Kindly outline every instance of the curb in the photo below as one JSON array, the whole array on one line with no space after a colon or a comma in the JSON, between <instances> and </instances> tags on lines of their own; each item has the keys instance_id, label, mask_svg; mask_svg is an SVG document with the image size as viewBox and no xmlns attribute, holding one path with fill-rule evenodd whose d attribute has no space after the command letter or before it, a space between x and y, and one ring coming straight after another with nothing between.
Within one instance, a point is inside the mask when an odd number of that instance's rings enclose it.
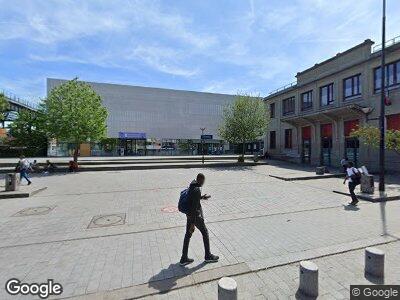
<instances>
[{"instance_id":1,"label":"curb","mask_svg":"<svg viewBox=\"0 0 400 300\"><path fill-rule=\"evenodd\" d=\"M344 174L331 174L327 175L317 175L298 177L285 177L274 175L268 175L271 177L282 180L287 181L295 181L308 180L319 179L336 178L340 178L344 176Z\"/></svg>"},{"instance_id":2,"label":"curb","mask_svg":"<svg viewBox=\"0 0 400 300\"><path fill-rule=\"evenodd\" d=\"M0 193L0 199L5 199L22 198L26 198L31 197L36 194L47 189L47 187L43 187L43 188L36 189L31 191L23 192L25 191L20 191L8 192ZM8 194L5 194L6 193Z\"/></svg>"},{"instance_id":3,"label":"curb","mask_svg":"<svg viewBox=\"0 0 400 300\"><path fill-rule=\"evenodd\" d=\"M92 166L86 167L81 167L77 172L100 171L110 171L133 170L144 170L167 169L178 169L201 168L210 168L233 167L247 167L261 165L268 165L268 163L262 162L254 163L256 162L247 162L241 163L233 162L231 163L214 163L204 164L200 163L190 164L174 164L152 165L132 165L112 166L114 165L99 167ZM59 167L52 173L64 173L68 172L68 168L64 167ZM5 173L15 172L15 169L2 169L0 173L6 174Z\"/></svg>"}]
</instances>

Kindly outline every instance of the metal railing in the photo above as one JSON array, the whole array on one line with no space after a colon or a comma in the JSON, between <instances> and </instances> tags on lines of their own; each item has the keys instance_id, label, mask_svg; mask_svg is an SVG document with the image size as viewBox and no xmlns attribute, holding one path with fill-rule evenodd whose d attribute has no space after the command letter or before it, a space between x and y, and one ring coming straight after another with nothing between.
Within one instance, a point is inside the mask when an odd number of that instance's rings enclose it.
<instances>
[{"instance_id":1,"label":"metal railing","mask_svg":"<svg viewBox=\"0 0 400 300\"><path fill-rule=\"evenodd\" d=\"M275 90L274 90L267 95L269 96L275 94L279 92L287 89L296 85L297 85L297 81L293 81L295 82L290 83Z\"/></svg>"},{"instance_id":2,"label":"metal railing","mask_svg":"<svg viewBox=\"0 0 400 300\"><path fill-rule=\"evenodd\" d=\"M389 47L398 43L400 43L400 36L397 36L385 42L385 48ZM377 44L379 45L374 46L372 50L372 53L374 53L382 50L382 44Z\"/></svg>"},{"instance_id":3,"label":"metal railing","mask_svg":"<svg viewBox=\"0 0 400 300\"><path fill-rule=\"evenodd\" d=\"M0 90L0 94L2 94L9 100L10 100L15 103L25 107L29 109L36 110L37 110L38 106L37 104L30 101L25 100L18 97L14 94L12 92L2 89Z\"/></svg>"}]
</instances>

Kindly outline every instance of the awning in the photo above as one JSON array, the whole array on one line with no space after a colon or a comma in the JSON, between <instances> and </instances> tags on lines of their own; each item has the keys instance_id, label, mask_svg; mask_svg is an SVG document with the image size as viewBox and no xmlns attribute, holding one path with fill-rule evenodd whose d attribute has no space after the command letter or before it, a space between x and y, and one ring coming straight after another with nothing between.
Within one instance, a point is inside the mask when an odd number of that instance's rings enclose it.
<instances>
[{"instance_id":1,"label":"awning","mask_svg":"<svg viewBox=\"0 0 400 300\"><path fill-rule=\"evenodd\" d=\"M301 126L314 125L317 123L329 123L337 120L341 117L346 118L351 118L363 116L372 109L355 104L345 106L321 110L316 112L309 112L311 113L303 112L301 114L293 116L283 117L280 122L285 122L294 126Z\"/></svg>"}]
</instances>

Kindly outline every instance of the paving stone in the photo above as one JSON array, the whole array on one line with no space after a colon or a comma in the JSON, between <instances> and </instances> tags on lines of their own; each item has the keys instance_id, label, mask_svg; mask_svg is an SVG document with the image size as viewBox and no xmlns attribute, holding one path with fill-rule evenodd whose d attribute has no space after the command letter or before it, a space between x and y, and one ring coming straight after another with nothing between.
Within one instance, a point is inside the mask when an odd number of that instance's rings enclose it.
<instances>
[{"instance_id":1,"label":"paving stone","mask_svg":"<svg viewBox=\"0 0 400 300\"><path fill-rule=\"evenodd\" d=\"M335 298L346 296L350 282L366 283L362 273L362 263L352 249L378 244L382 247L394 247L396 236L400 236L400 201L389 202L383 207L378 204L361 203L357 211L346 211L347 197L332 193L332 188L341 186L341 179L323 179L324 185L313 181L301 182L287 182L269 177L270 165L235 170L211 169L125 171L121 177L114 172L83 173L35 178L35 183L49 187L28 201L18 199L2 200L0 204L0 279L15 277L31 282L53 278L67 287L65 296L83 296L87 292L100 297L122 295L127 298L159 291L152 282L162 282L159 288L168 289L168 283L174 286L167 295L177 298L202 296L215 299L216 289L209 281L224 276L252 272L243 276L243 282L252 289L244 291L244 295L258 297L272 295L290 298L294 296L298 277L295 261L343 252L344 260L335 260L334 256L321 257L321 268L338 264L334 269L326 268L325 282L326 294ZM184 233L185 217L179 213L164 213L161 208L176 205L179 193L200 171L208 177L202 192L213 195L211 199L202 203L210 235L212 251L221 257L217 264L202 265L204 253L201 235L196 229L190 244L189 254L195 259L195 263L184 268L178 266ZM126 213L126 223L117 226L87 229L88 225L94 216ZM388 255L388 282L394 282L394 275L399 275L399 251L390 250L395 259ZM55 207L48 214L12 218L15 213L30 207ZM0 298L6 295L3 286L0 292ZM384 235L384 223L390 235ZM382 208L387 212L382 221ZM275 166L273 172L280 172ZM278 265L282 266L265 270Z\"/></svg>"}]
</instances>

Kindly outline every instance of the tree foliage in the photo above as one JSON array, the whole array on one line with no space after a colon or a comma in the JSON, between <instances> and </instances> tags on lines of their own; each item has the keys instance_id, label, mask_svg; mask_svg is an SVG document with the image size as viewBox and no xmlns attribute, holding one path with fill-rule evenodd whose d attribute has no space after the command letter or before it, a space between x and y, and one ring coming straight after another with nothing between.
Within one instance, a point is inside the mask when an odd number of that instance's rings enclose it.
<instances>
[{"instance_id":1,"label":"tree foliage","mask_svg":"<svg viewBox=\"0 0 400 300\"><path fill-rule=\"evenodd\" d=\"M379 148L380 140L380 132L379 128L369 125L359 127L359 128L351 133L351 136L359 138L365 144L374 148ZM400 154L400 130L386 130L385 135L385 148L388 150L392 150L399 154Z\"/></svg>"},{"instance_id":2,"label":"tree foliage","mask_svg":"<svg viewBox=\"0 0 400 300\"><path fill-rule=\"evenodd\" d=\"M219 128L219 134L222 138L231 143L243 143L243 151L242 155L244 155L245 149L245 143L254 141L261 137L265 134L269 121L269 116L265 105L263 101L260 97L253 97L247 94L238 94L234 102L230 104L224 109L223 116L223 121Z\"/></svg>"},{"instance_id":3,"label":"tree foliage","mask_svg":"<svg viewBox=\"0 0 400 300\"><path fill-rule=\"evenodd\" d=\"M10 142L11 145L14 146L26 147L27 151L31 155L44 155L47 148L47 138L44 126L44 120L43 116L41 112L35 112L28 110L21 110L18 115L17 119L13 121L10 127L10 133L12 138Z\"/></svg>"},{"instance_id":4,"label":"tree foliage","mask_svg":"<svg viewBox=\"0 0 400 300\"><path fill-rule=\"evenodd\" d=\"M0 121L4 121L6 116L5 114L9 109L9 104L7 100L6 99L5 95L2 93L0 93Z\"/></svg>"},{"instance_id":5,"label":"tree foliage","mask_svg":"<svg viewBox=\"0 0 400 300\"><path fill-rule=\"evenodd\" d=\"M187 139L185 140L179 140L178 142L178 146L180 150L185 151L189 153L193 150L194 146L195 145L191 139Z\"/></svg>"},{"instance_id":6,"label":"tree foliage","mask_svg":"<svg viewBox=\"0 0 400 300\"><path fill-rule=\"evenodd\" d=\"M106 125L107 111L102 105L101 97L87 84L79 81L76 78L54 88L50 93L47 99L45 99L41 105L41 109L45 116L46 122L46 129L51 138L76 144L75 145L74 161L77 161L79 147L81 143L92 141L98 141L105 137L106 133Z\"/></svg>"}]
</instances>

